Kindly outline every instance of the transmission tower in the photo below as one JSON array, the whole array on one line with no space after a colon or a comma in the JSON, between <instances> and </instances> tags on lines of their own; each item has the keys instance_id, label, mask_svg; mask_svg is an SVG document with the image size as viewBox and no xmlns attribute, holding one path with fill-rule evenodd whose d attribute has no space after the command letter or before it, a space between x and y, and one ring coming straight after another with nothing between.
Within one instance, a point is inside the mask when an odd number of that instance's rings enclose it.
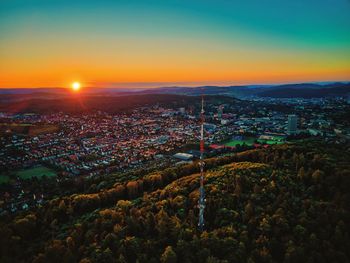
<instances>
[{"instance_id":1,"label":"transmission tower","mask_svg":"<svg viewBox=\"0 0 350 263\"><path fill-rule=\"evenodd\" d=\"M205 122L204 115L204 99L202 94L201 101L201 119L200 148L200 160L199 164L200 168L200 183L198 207L199 207L199 221L198 225L201 232L202 231L204 227L204 222L205 200L204 179L204 164L205 166L204 159L204 155L203 157L204 151L204 120Z\"/></svg>"}]
</instances>

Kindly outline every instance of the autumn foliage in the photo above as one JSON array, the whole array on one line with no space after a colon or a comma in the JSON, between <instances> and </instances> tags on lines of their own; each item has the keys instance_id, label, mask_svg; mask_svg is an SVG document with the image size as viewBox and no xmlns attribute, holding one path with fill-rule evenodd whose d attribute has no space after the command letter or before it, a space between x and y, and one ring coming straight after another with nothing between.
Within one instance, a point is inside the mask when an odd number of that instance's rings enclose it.
<instances>
[{"instance_id":1,"label":"autumn foliage","mask_svg":"<svg viewBox=\"0 0 350 263\"><path fill-rule=\"evenodd\" d=\"M112 187L102 188L97 191L70 195L51 200L41 208L13 217L9 216L2 218L0 228L0 262L78 262L82 263L103 262L286 262L349 262L350 258L349 220L350 186L350 153L345 148L342 155L336 154L340 150L315 142L305 142L301 144L275 146L267 149L253 150L234 155L206 160L206 175L205 188L206 192L205 231L201 232L197 229L198 215L198 189L199 177L197 164L174 167L142 175L132 180L120 180Z\"/></svg>"}]
</instances>

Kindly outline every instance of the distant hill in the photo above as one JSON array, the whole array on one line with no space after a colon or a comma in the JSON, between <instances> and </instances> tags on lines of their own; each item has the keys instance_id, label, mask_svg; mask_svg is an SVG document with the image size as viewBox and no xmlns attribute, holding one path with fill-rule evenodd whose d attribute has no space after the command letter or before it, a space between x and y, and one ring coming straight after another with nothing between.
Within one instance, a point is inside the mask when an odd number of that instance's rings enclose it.
<instances>
[{"instance_id":1,"label":"distant hill","mask_svg":"<svg viewBox=\"0 0 350 263\"><path fill-rule=\"evenodd\" d=\"M285 98L317 98L335 96L344 96L350 93L350 83L334 83L326 84L304 83L299 84L272 85L250 86L213 86L191 87L163 87L155 89L151 89L140 91L140 93L149 94L174 94L193 95L208 94L225 95L237 97L256 96L262 97Z\"/></svg>"},{"instance_id":2,"label":"distant hill","mask_svg":"<svg viewBox=\"0 0 350 263\"><path fill-rule=\"evenodd\" d=\"M169 94L142 94L134 95L126 94L122 96L109 96L96 94L94 95L81 95L60 96L56 99L53 95L43 97L29 96L31 95L13 94L11 95L7 94L1 103L1 95L0 98L0 112L19 113L49 113L61 111L66 112L87 112L99 110L109 112L115 112L131 110L137 107L140 107L153 105L183 107L199 103L199 99L196 97L183 95ZM207 101L214 103L232 103L237 99L221 96L208 96Z\"/></svg>"},{"instance_id":3,"label":"distant hill","mask_svg":"<svg viewBox=\"0 0 350 263\"><path fill-rule=\"evenodd\" d=\"M150 89L142 91L140 91L141 93L152 94L175 94L198 95L205 94L210 95L218 95L216 94L225 95L243 95L248 91L249 87L247 86L211 86L189 87L179 87L173 86L175 87L165 87ZM254 92L252 89L250 92Z\"/></svg>"},{"instance_id":4,"label":"distant hill","mask_svg":"<svg viewBox=\"0 0 350 263\"><path fill-rule=\"evenodd\" d=\"M121 96L134 95L167 94L197 96L202 94L211 95L219 95L235 97L239 98L253 96L280 98L317 98L333 96L346 96L350 91L350 83L333 82L324 84L312 83L286 84L282 85L257 85L235 86L210 86L188 87L175 86L171 87L163 87L148 89L95 88L91 87L83 89L80 93L85 96ZM21 100L24 98L48 98L71 97L72 95L69 89L59 88L40 88L36 89L0 89L0 102L9 99L14 99Z\"/></svg>"},{"instance_id":5,"label":"distant hill","mask_svg":"<svg viewBox=\"0 0 350 263\"><path fill-rule=\"evenodd\" d=\"M340 96L345 96L350 93L350 84L336 83L332 84L325 85L309 84L285 85L275 87L268 90L265 90L259 93L258 92L258 96L264 97L283 98L318 98Z\"/></svg>"}]
</instances>

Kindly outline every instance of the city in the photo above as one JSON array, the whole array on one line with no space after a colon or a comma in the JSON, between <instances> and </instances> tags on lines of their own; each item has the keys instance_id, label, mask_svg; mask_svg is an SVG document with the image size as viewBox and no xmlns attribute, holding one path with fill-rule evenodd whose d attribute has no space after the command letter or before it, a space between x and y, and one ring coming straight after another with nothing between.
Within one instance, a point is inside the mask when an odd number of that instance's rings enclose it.
<instances>
[{"instance_id":1,"label":"city","mask_svg":"<svg viewBox=\"0 0 350 263\"><path fill-rule=\"evenodd\" d=\"M181 164L199 156L197 144L199 134L198 109L188 108L166 108L155 106L139 108L127 113L114 114L98 111L94 113L79 116L61 112L48 115L22 114L16 115L1 113L0 125L2 133L7 134L1 138L0 164L2 184L9 183L11 187L3 190L0 212L28 209L30 205L42 205L48 192L34 189L19 174L31 173L32 169L43 168L43 176L58 175L57 182L66 177L91 177L155 165L162 167L173 164ZM349 142L350 134L349 125L332 114L335 109L338 114L345 113L349 108L348 102L342 98L309 100L301 99L275 100L271 98L255 99L248 101L237 101L233 104L205 105L208 109L205 123L207 154L218 155L228 152L235 152L253 148L267 147L274 144L279 144L312 136L321 137L330 142L338 144ZM47 132L47 129L41 129L36 136L26 136L11 129L15 125L44 125L57 128L56 132ZM173 155L181 152L187 153L186 157ZM281 107L278 111L275 106Z\"/></svg>"}]
</instances>

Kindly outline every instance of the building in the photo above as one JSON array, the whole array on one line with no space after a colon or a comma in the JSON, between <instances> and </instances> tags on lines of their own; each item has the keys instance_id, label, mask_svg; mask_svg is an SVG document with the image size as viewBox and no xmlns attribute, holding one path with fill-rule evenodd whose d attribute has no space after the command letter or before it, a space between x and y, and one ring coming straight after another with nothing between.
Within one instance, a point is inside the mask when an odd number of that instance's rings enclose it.
<instances>
[{"instance_id":1,"label":"building","mask_svg":"<svg viewBox=\"0 0 350 263\"><path fill-rule=\"evenodd\" d=\"M292 114L294 115L288 115L287 133L289 135L293 135L297 134L297 124L298 120L296 115Z\"/></svg>"},{"instance_id":2,"label":"building","mask_svg":"<svg viewBox=\"0 0 350 263\"><path fill-rule=\"evenodd\" d=\"M221 125L225 125L229 123L230 121L227 119L221 119Z\"/></svg>"},{"instance_id":3,"label":"building","mask_svg":"<svg viewBox=\"0 0 350 263\"><path fill-rule=\"evenodd\" d=\"M315 136L322 135L322 131L315 129L308 129L309 134L313 136Z\"/></svg>"},{"instance_id":4,"label":"building","mask_svg":"<svg viewBox=\"0 0 350 263\"><path fill-rule=\"evenodd\" d=\"M184 161L190 161L193 157L193 155L192 154L182 153L177 153L173 155L173 157Z\"/></svg>"},{"instance_id":5,"label":"building","mask_svg":"<svg viewBox=\"0 0 350 263\"><path fill-rule=\"evenodd\" d=\"M218 108L217 116L220 121L222 118L224 106L222 105L221 104Z\"/></svg>"},{"instance_id":6,"label":"building","mask_svg":"<svg viewBox=\"0 0 350 263\"><path fill-rule=\"evenodd\" d=\"M205 123L204 126L204 130L210 133L212 133L216 130L217 126L215 124L211 123Z\"/></svg>"}]
</instances>

